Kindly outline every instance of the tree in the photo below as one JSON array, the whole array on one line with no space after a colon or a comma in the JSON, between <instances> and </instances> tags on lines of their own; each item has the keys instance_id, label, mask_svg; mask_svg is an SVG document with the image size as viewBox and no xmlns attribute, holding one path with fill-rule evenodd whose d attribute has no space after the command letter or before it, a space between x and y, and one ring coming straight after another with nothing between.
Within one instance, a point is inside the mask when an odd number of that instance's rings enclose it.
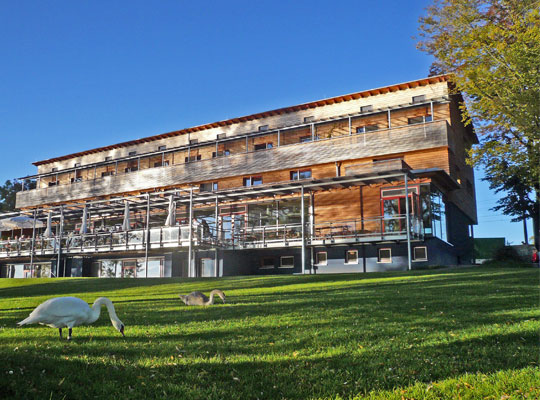
<instances>
[{"instance_id":1,"label":"tree","mask_svg":"<svg viewBox=\"0 0 540 400\"><path fill-rule=\"evenodd\" d=\"M21 185L11 181L7 180L3 186L0 186L0 212L7 212L15 210L16 197L16 193L21 190ZM34 189L36 186L36 182L31 180L25 180L24 183L24 189L27 190Z\"/></svg>"},{"instance_id":2,"label":"tree","mask_svg":"<svg viewBox=\"0 0 540 400\"><path fill-rule=\"evenodd\" d=\"M451 73L451 81L456 92L463 93L464 102L461 106L466 124L474 123L481 143L470 152L470 163L484 167L491 187L508 194L495 208L517 218L532 217L535 234L535 242L538 247L538 234L539 220L537 212L540 196L540 0L434 0L434 4L426 9L426 15L420 18L420 39L418 47L436 58L433 69Z\"/></svg>"}]
</instances>

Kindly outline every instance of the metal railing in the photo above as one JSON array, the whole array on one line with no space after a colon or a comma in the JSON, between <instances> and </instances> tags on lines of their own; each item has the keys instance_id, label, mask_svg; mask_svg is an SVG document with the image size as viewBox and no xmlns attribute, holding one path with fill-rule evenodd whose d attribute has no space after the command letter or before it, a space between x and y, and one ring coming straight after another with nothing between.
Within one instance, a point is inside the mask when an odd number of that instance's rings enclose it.
<instances>
[{"instance_id":1,"label":"metal railing","mask_svg":"<svg viewBox=\"0 0 540 400\"><path fill-rule=\"evenodd\" d=\"M148 243L148 248L189 246L189 225L167 227L165 226L147 229L137 229L124 232L99 232L88 234L69 233L60 239L56 237L45 237L35 238L34 247L34 255L48 255L57 254L60 243L64 254L101 252L108 251L143 250ZM346 241L401 240L407 236L405 214L389 217L381 217L317 223L312 225L307 222L304 227L304 236L307 243L342 240ZM245 247L260 245L265 246L269 245L276 246L300 245L302 240L302 225L297 223L289 224L225 229L218 227L217 235L214 226L201 227L201 225L192 228L192 243L197 246L208 245L226 248ZM29 256L32 250L32 239L0 240L0 257ZM423 239L423 225L420 217L410 216L410 238L415 239Z\"/></svg>"}]
</instances>

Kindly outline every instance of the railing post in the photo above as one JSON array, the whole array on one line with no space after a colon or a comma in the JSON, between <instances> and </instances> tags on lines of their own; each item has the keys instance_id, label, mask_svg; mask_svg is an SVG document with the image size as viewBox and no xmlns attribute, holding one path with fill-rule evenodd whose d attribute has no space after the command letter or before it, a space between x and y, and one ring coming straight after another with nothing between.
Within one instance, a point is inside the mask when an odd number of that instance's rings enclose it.
<instances>
[{"instance_id":1,"label":"railing post","mask_svg":"<svg viewBox=\"0 0 540 400\"><path fill-rule=\"evenodd\" d=\"M60 209L60 225L58 239L57 263L57 268L56 275L57 279L59 277L60 269L60 262L62 251L61 253L62 248L62 244L63 226L64 221L63 206L61 206Z\"/></svg>"}]
</instances>

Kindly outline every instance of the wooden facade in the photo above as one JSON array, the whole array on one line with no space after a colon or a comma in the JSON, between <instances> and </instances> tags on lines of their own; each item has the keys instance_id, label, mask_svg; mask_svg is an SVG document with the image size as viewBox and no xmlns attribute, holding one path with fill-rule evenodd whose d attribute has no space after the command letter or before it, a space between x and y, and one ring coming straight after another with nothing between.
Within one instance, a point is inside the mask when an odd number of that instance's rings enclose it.
<instances>
[{"instance_id":1,"label":"wooden facade","mask_svg":"<svg viewBox=\"0 0 540 400\"><path fill-rule=\"evenodd\" d=\"M476 224L476 208L473 170L465 162L466 152L477 140L472 128L463 126L458 106L459 96L451 94L447 77L439 76L323 100L187 129L37 162L38 173L25 179L35 179L38 188L17 193L17 207L28 216L37 211L42 219L46 211L73 207L79 211L83 205L148 194L172 193L176 190L195 192L203 198L205 192L211 192L221 204L267 203L287 196L298 199L299 191L291 189L296 179L305 182L308 210L301 218L312 227L302 232L302 272L305 268L306 251L315 249L315 225L353 221L356 241L360 232L380 232L380 240L388 239L384 231L397 222L388 223L389 207L394 207L393 215L404 214L403 203L383 194L383 190L403 188L405 178L413 191L409 213L417 212L418 222L422 217L420 196L429 197L426 190L444 196L445 212L458 213L461 222L456 232L468 232L468 225ZM249 193L251 185L271 188L282 185L285 189L261 191L237 201L234 193ZM216 250L230 251L225 244L219 245L217 234L212 244ZM406 168L382 167L393 165L393 160L400 160ZM275 226L265 225L263 231L279 230L279 223ZM376 177L384 175L393 172L392 179ZM351 231L350 222L346 229L341 230L342 235ZM312 271L314 261L312 255L309 264ZM193 208L204 208L204 202ZM467 258L464 250L459 257ZM425 240L423 235L416 240Z\"/></svg>"}]
</instances>

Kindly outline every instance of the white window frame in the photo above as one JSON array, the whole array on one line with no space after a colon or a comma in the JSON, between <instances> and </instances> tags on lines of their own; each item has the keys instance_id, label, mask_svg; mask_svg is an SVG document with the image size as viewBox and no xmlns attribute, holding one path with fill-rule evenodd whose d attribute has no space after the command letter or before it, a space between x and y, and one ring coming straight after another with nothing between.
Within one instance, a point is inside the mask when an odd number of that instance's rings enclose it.
<instances>
[{"instance_id":1,"label":"white window frame","mask_svg":"<svg viewBox=\"0 0 540 400\"><path fill-rule=\"evenodd\" d=\"M294 256L281 256L280 259L280 264L279 268L289 269L293 269L294 267ZM292 265L285 265L284 267L283 263L284 259L289 259L287 258L292 258Z\"/></svg>"},{"instance_id":2,"label":"white window frame","mask_svg":"<svg viewBox=\"0 0 540 400\"><path fill-rule=\"evenodd\" d=\"M350 265L358 265L359 261L358 254L358 250L354 249L348 249L350 250L346 250L345 257L345 264ZM349 252L353 252L356 253L356 261L350 261L348 258L348 256Z\"/></svg>"},{"instance_id":3,"label":"white window frame","mask_svg":"<svg viewBox=\"0 0 540 400\"><path fill-rule=\"evenodd\" d=\"M316 265L324 265L324 266L328 265L328 256L326 251L322 251L320 252L316 252L316 257L315 262L316 260ZM324 262L320 262L319 258L319 254L324 254L325 259Z\"/></svg>"},{"instance_id":4,"label":"white window frame","mask_svg":"<svg viewBox=\"0 0 540 400\"><path fill-rule=\"evenodd\" d=\"M428 251L427 246L417 246L413 248L413 262L423 262L428 261ZM425 249L425 258L416 258L416 249L420 249L421 248Z\"/></svg>"},{"instance_id":5,"label":"white window frame","mask_svg":"<svg viewBox=\"0 0 540 400\"><path fill-rule=\"evenodd\" d=\"M392 263L392 249L390 248L379 248L378 251L377 263ZM380 252L382 251L385 250L389 251L390 257L388 258L381 258L381 256Z\"/></svg>"}]
</instances>

